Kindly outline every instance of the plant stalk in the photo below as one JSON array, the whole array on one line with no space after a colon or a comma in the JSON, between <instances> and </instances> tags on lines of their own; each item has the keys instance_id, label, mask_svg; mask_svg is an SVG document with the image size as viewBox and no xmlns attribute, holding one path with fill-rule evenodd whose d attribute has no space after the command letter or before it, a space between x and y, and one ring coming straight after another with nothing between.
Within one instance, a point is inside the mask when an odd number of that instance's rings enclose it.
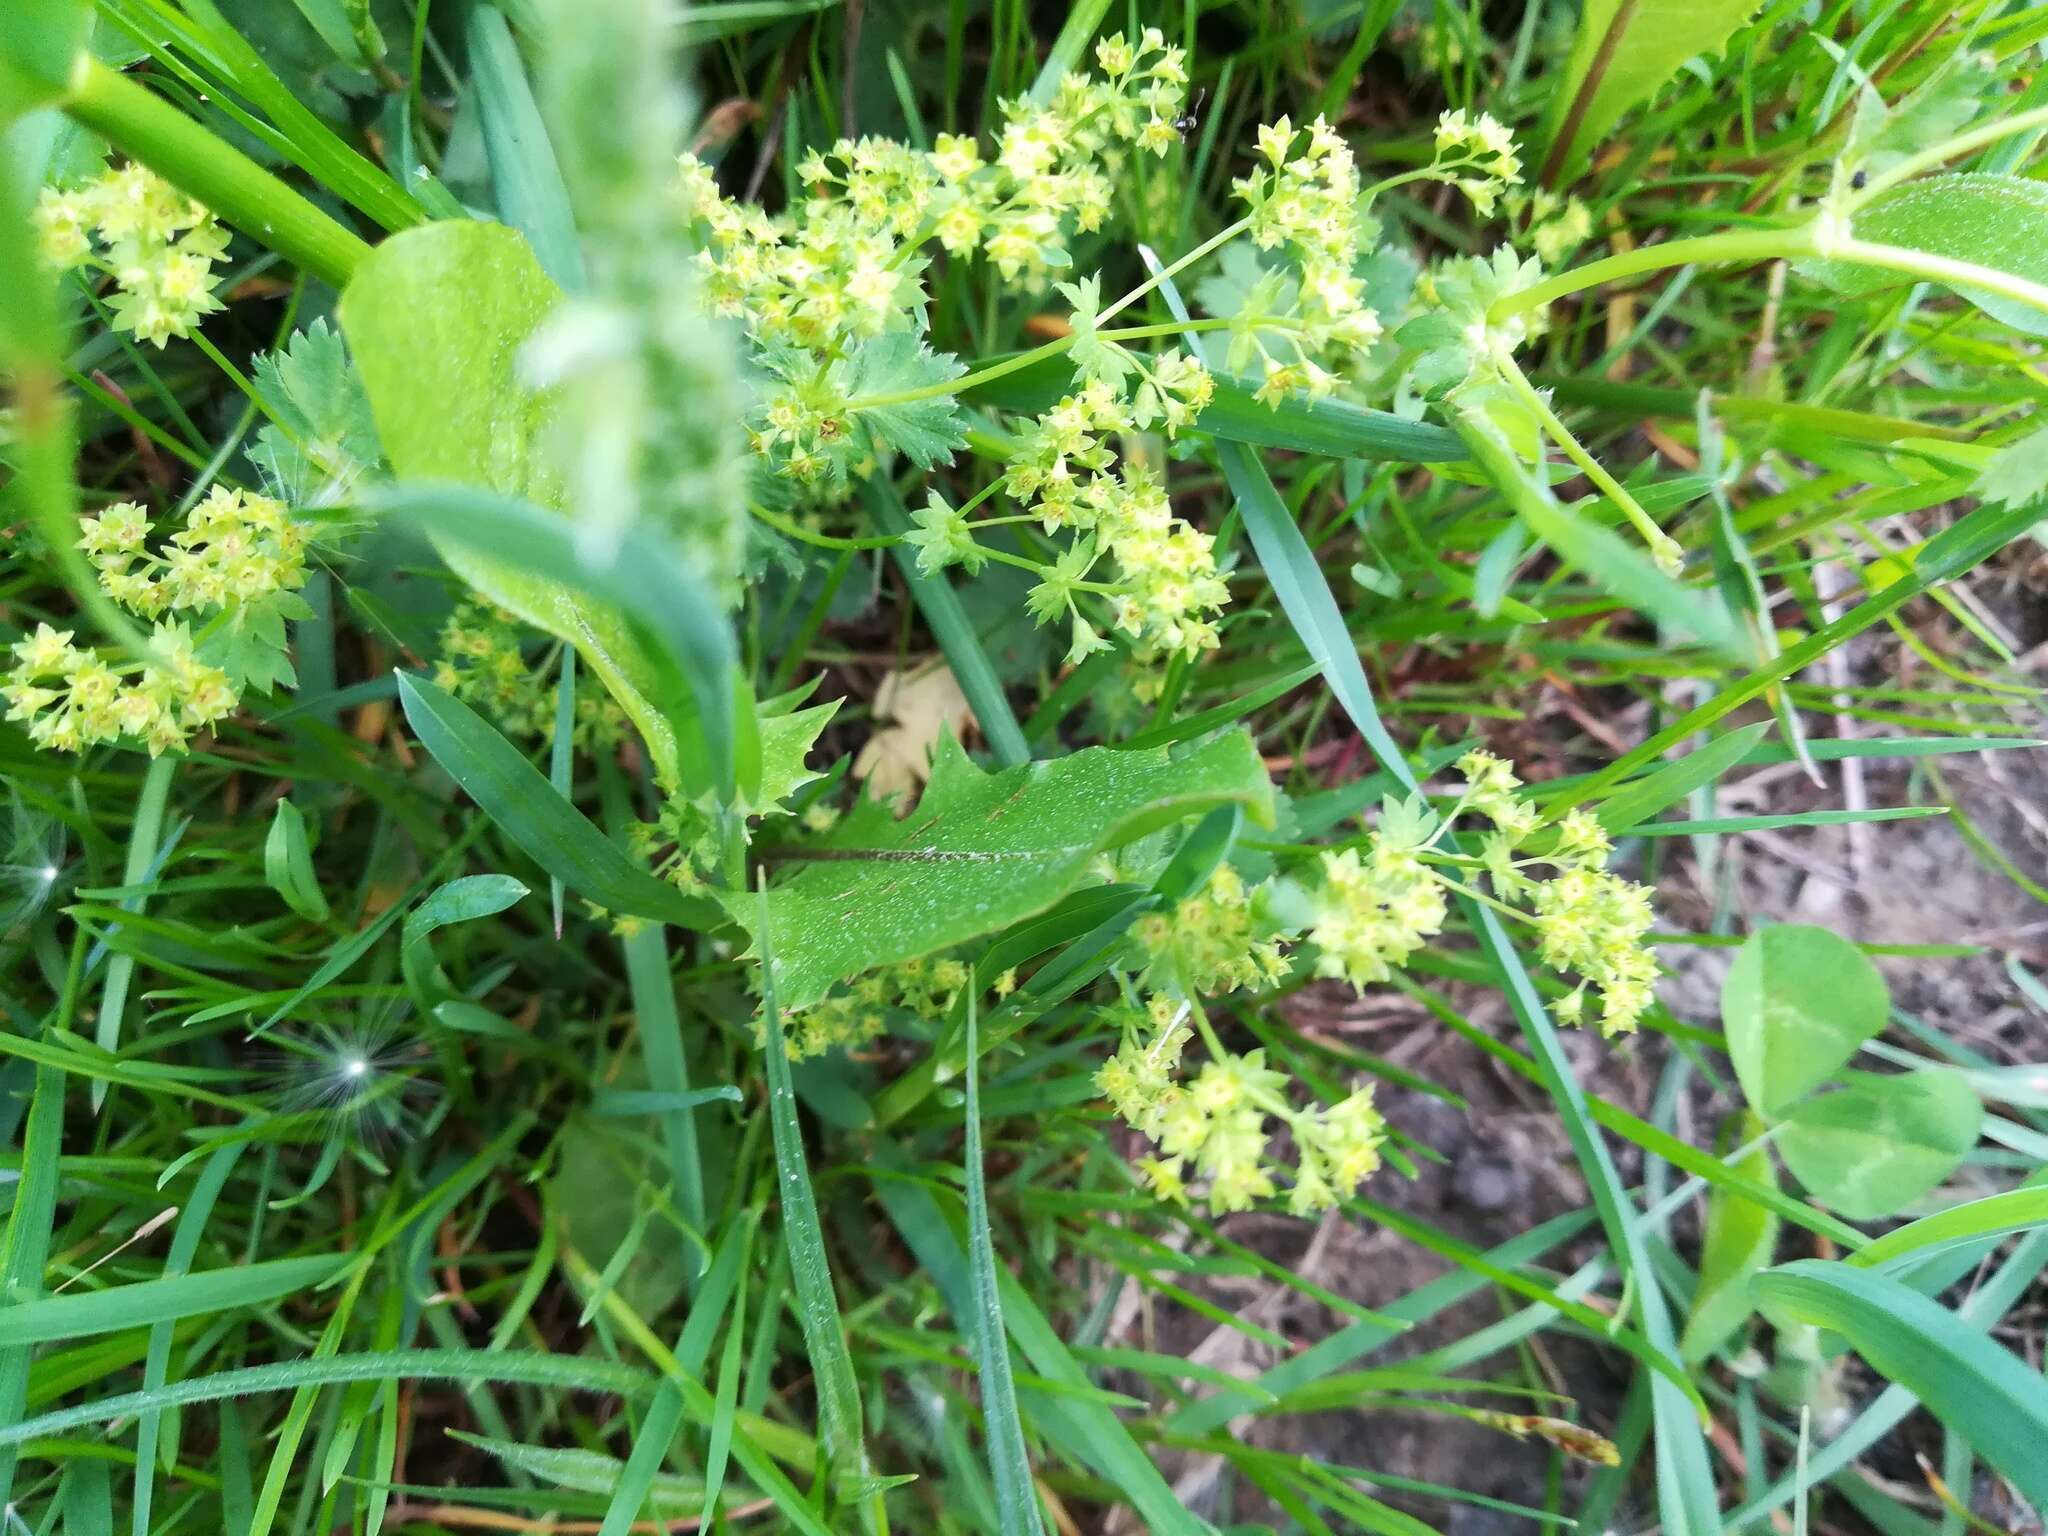
<instances>
[{"instance_id":1,"label":"plant stalk","mask_svg":"<svg viewBox=\"0 0 2048 1536\"><path fill-rule=\"evenodd\" d=\"M370 248L364 241L239 151L141 85L89 57L81 65L64 109L72 118L205 205L225 221L336 288L343 288Z\"/></svg>"}]
</instances>

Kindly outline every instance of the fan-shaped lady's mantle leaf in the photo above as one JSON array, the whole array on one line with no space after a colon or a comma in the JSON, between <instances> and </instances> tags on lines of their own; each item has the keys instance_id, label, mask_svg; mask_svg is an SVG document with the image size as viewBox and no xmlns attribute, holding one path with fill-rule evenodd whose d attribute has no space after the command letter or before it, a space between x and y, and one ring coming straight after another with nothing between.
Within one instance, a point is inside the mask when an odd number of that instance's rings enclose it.
<instances>
[{"instance_id":1,"label":"fan-shaped lady's mantle leaf","mask_svg":"<svg viewBox=\"0 0 2048 1536\"><path fill-rule=\"evenodd\" d=\"M1057 761L1028 763L990 775L975 765L949 735L938 743L929 786L913 814L898 822L886 802L866 801L812 852L815 861L769 891L774 932L774 986L783 1006L800 1007L817 1000L833 982L874 967L921 956L1002 928L1050 908L1077 883L1095 854L1222 803L1242 802L1261 823L1270 823L1273 790L1249 736L1234 731L1184 756L1093 747ZM753 894L737 892L725 900L730 914L752 933L761 919Z\"/></svg>"}]
</instances>

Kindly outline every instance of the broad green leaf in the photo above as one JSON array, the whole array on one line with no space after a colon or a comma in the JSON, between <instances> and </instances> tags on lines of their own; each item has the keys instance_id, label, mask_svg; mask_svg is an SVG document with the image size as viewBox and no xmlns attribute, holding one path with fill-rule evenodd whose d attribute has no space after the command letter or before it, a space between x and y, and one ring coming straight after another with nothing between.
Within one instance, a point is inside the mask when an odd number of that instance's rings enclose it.
<instances>
[{"instance_id":1,"label":"broad green leaf","mask_svg":"<svg viewBox=\"0 0 2048 1536\"><path fill-rule=\"evenodd\" d=\"M1688 1365L1696 1365L1718 1351L1741 1326L1752 1310L1750 1283L1773 1257L1780 1224L1778 1215L1729 1187L1716 1187L1709 1196L1697 1289L1681 1339L1681 1355ZM1733 1165L1736 1172L1775 1191L1777 1180L1768 1145L1757 1145ZM1741 1142L1754 1142L1763 1130L1762 1122L1751 1113L1732 1117L1730 1135Z\"/></svg>"},{"instance_id":2,"label":"broad green leaf","mask_svg":"<svg viewBox=\"0 0 2048 1536\"><path fill-rule=\"evenodd\" d=\"M1835 1074L1864 1042L1884 1028L1889 1006L1888 989L1875 967L1851 942L1828 930L1806 925L1771 925L1751 937L1739 950L1722 988L1721 1012L1728 1053L1749 1104L1767 1119L1777 1119L1797 1100Z\"/></svg>"},{"instance_id":3,"label":"broad green leaf","mask_svg":"<svg viewBox=\"0 0 2048 1536\"><path fill-rule=\"evenodd\" d=\"M1774 1310L1839 1334L1882 1376L1908 1390L2036 1506L2048 1508L2048 1380L1955 1314L1907 1286L1880 1273L1820 1260L1804 1260L1765 1273L1756 1281L1758 1300Z\"/></svg>"},{"instance_id":4,"label":"broad green leaf","mask_svg":"<svg viewBox=\"0 0 2048 1536\"><path fill-rule=\"evenodd\" d=\"M785 1007L806 1007L837 981L881 965L925 955L1002 928L1050 908L1079 881L1095 854L1217 805L1238 801L1269 823L1273 798L1266 772L1247 734L1234 732L1175 760L1162 750L1132 752L1093 747L1052 762L1030 763L991 774L977 767L949 735L935 751L930 782L914 811L899 822L886 803L867 801L850 814L808 854L815 861L769 891L775 929L774 986ZM751 894L719 893L734 918L758 936L759 913Z\"/></svg>"},{"instance_id":5,"label":"broad green leaf","mask_svg":"<svg viewBox=\"0 0 2048 1536\"><path fill-rule=\"evenodd\" d=\"M1962 261L2048 285L2048 184L2022 177L1978 171L1927 177L1904 184L1880 196L1850 220L1855 238ZM1802 270L1843 294L1862 294L1913 280L1900 273L1831 261L1802 264ZM1961 295L1991 316L2030 335L2048 335L2048 313L2011 297L1964 288Z\"/></svg>"},{"instance_id":6,"label":"broad green leaf","mask_svg":"<svg viewBox=\"0 0 2048 1536\"><path fill-rule=\"evenodd\" d=\"M1649 98L1691 58L1718 53L1731 35L1757 10L1761 0L1586 0L1564 74L1554 89L1558 109L1547 170L1560 168L1598 142L1624 113Z\"/></svg>"},{"instance_id":7,"label":"broad green leaf","mask_svg":"<svg viewBox=\"0 0 2048 1536\"><path fill-rule=\"evenodd\" d=\"M685 1235L672 1218L655 1213L651 1194L665 1185L665 1166L655 1145L626 1126L591 1115L579 1115L563 1140L560 1158L547 1188L548 1205L557 1215L569 1245L603 1268L604 1286L638 1314L652 1317L674 1303L682 1293L685 1275L698 1267ZM588 1297L586 1310L596 1310L600 1297Z\"/></svg>"},{"instance_id":8,"label":"broad green leaf","mask_svg":"<svg viewBox=\"0 0 2048 1536\"><path fill-rule=\"evenodd\" d=\"M341 324L363 380L387 460L400 479L449 482L499 492L546 507L559 506L562 489L541 454L540 437L548 416L549 399L524 387L518 372L519 351L558 304L562 295L516 230L477 221L447 221L416 228L387 240L360 264L341 301ZM664 774L679 778L679 749L674 728L649 699L658 688L659 667L616 609L541 575L454 540L438 537L435 544L450 568L483 596L533 626L570 644L628 712Z\"/></svg>"},{"instance_id":9,"label":"broad green leaf","mask_svg":"<svg viewBox=\"0 0 2048 1536\"><path fill-rule=\"evenodd\" d=\"M288 798L279 800L264 848L265 876L267 882L294 912L312 922L325 922L330 911L313 869L303 816Z\"/></svg>"},{"instance_id":10,"label":"broad green leaf","mask_svg":"<svg viewBox=\"0 0 2048 1536\"><path fill-rule=\"evenodd\" d=\"M715 912L705 902L693 900L639 866L568 803L504 737L466 706L426 679L399 674L400 699L408 722L424 747L514 843L565 885L612 911L690 927L718 926Z\"/></svg>"},{"instance_id":11,"label":"broad green leaf","mask_svg":"<svg viewBox=\"0 0 2048 1536\"><path fill-rule=\"evenodd\" d=\"M1769 730L1769 722L1758 722L1734 730L1620 790L1598 807L1596 817L1610 833L1620 834L1649 821L1666 808L1681 801L1701 787L1716 782L1730 768L1739 763Z\"/></svg>"},{"instance_id":12,"label":"broad green leaf","mask_svg":"<svg viewBox=\"0 0 2048 1536\"><path fill-rule=\"evenodd\" d=\"M1894 1076L1855 1075L1847 1086L1795 1106L1786 1117L1777 1145L1788 1167L1814 1196L1851 1220L1871 1221L1897 1213L1950 1176L1977 1140L1983 1117L1982 1105L1963 1075L1943 1067Z\"/></svg>"},{"instance_id":13,"label":"broad green leaf","mask_svg":"<svg viewBox=\"0 0 2048 1536\"><path fill-rule=\"evenodd\" d=\"M573 524L525 500L461 486L399 486L370 500L371 507L418 522L437 542L444 555L457 549L546 586L563 601L576 605L582 618L604 615L619 654L634 658L634 694L648 713L635 724L660 729L673 754L673 783L695 798L715 786L722 803L734 802L737 766L733 733L735 657L730 627L708 590L674 544L644 524L623 529L610 549L596 550L578 538ZM707 720L719 727L714 733L700 728ZM707 749L719 754L715 762L704 758Z\"/></svg>"}]
</instances>

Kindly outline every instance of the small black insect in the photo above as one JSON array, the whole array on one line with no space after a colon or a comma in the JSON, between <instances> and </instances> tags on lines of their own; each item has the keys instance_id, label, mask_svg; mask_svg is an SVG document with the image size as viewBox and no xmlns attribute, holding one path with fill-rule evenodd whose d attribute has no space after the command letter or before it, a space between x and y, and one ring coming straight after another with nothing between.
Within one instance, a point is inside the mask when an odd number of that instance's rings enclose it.
<instances>
[{"instance_id":1,"label":"small black insect","mask_svg":"<svg viewBox=\"0 0 2048 1536\"><path fill-rule=\"evenodd\" d=\"M1173 122L1172 127L1185 141L1198 125L1198 114L1206 98L1206 87L1198 91L1193 101L1189 103L1184 114Z\"/></svg>"},{"instance_id":2,"label":"small black insect","mask_svg":"<svg viewBox=\"0 0 2048 1536\"><path fill-rule=\"evenodd\" d=\"M1861 191L1867 183L1867 171L1859 170L1853 174L1851 181L1852 190Z\"/></svg>"}]
</instances>

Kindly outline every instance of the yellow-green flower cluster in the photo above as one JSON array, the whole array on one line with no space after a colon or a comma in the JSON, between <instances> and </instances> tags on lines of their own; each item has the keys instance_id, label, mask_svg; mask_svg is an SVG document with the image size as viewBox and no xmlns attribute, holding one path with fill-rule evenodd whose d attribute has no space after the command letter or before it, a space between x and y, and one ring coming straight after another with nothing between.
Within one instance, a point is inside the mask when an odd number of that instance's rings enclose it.
<instances>
[{"instance_id":1,"label":"yellow-green flower cluster","mask_svg":"<svg viewBox=\"0 0 2048 1536\"><path fill-rule=\"evenodd\" d=\"M801 1060L837 1048L854 1050L885 1033L892 1008L935 1022L946 1015L972 977L971 967L964 961L944 957L914 959L868 972L806 1008L782 1011L786 1051L791 1060ZM757 1019L755 1030L756 1045L765 1045L765 1026ZM1005 978L997 992L1007 993L1011 978Z\"/></svg>"},{"instance_id":2,"label":"yellow-green flower cluster","mask_svg":"<svg viewBox=\"0 0 2048 1536\"><path fill-rule=\"evenodd\" d=\"M522 647L522 632L516 617L473 595L459 603L442 625L434 677L436 684L495 720L508 733L552 742L558 713L558 689L552 665L528 658ZM585 687L576 692L572 740L579 750L594 752L613 749L626 737L628 725L624 712L606 692Z\"/></svg>"},{"instance_id":3,"label":"yellow-green flower cluster","mask_svg":"<svg viewBox=\"0 0 2048 1536\"><path fill-rule=\"evenodd\" d=\"M1553 1010L1564 1022L1581 1023L1590 1001L1596 1001L1598 1022L1606 1036L1632 1031L1652 1000L1657 964L1644 942L1654 920L1649 890L1606 870L1612 846L1597 818L1580 808L1569 812L1547 834L1547 846L1533 853L1540 826L1534 808L1513 793L1518 783L1507 764L1491 754L1473 751L1458 764L1467 781L1466 803L1494 824L1481 842L1481 860L1497 896L1528 901L1543 963L1582 980ZM1552 877L1538 880L1529 871L1548 867Z\"/></svg>"},{"instance_id":4,"label":"yellow-green flower cluster","mask_svg":"<svg viewBox=\"0 0 2048 1536\"><path fill-rule=\"evenodd\" d=\"M149 619L169 610L229 609L301 587L307 578L305 562L306 528L289 518L282 503L268 497L216 486L189 513L184 525L155 553L145 547L149 526L146 512L134 502L115 503L84 525L79 545L98 572L101 585L116 602Z\"/></svg>"},{"instance_id":5,"label":"yellow-green flower cluster","mask_svg":"<svg viewBox=\"0 0 2048 1536\"><path fill-rule=\"evenodd\" d=\"M110 304L118 326L161 348L171 337L187 335L203 316L223 307L215 294L214 264L224 259L229 236L207 209L139 164L128 164L72 189L43 189L33 214L44 261L59 271L91 265L113 276L118 289Z\"/></svg>"},{"instance_id":6,"label":"yellow-green flower cluster","mask_svg":"<svg viewBox=\"0 0 2048 1536\"><path fill-rule=\"evenodd\" d=\"M1069 72L1049 101L1005 100L995 157L987 162L972 137L943 133L929 152L880 138L845 139L805 156L797 168L807 196L794 214L778 220L722 197L708 167L689 155L681 160L685 207L711 236L699 259L710 302L763 337L830 354L845 341L905 326L926 301L916 247L933 238L955 256L986 255L1006 280L1037 285L1066 263L1065 232L1097 230L1110 210L1120 158L1134 148L1160 155L1180 141L1175 127L1185 90L1184 54L1149 28L1135 45L1116 35L1096 48L1101 77Z\"/></svg>"},{"instance_id":7,"label":"yellow-green flower cluster","mask_svg":"<svg viewBox=\"0 0 2048 1536\"><path fill-rule=\"evenodd\" d=\"M1529 244L1545 267L1555 267L1592 234L1591 216L1585 205L1576 197L1562 196L1547 189L1538 189L1529 200L1527 207Z\"/></svg>"},{"instance_id":8,"label":"yellow-green flower cluster","mask_svg":"<svg viewBox=\"0 0 2048 1536\"><path fill-rule=\"evenodd\" d=\"M1161 1198L1185 1206L1193 1192L1202 1194L1212 1215L1245 1210L1287 1188L1289 1210L1307 1216L1335 1205L1378 1167L1385 1130L1368 1085L1336 1104L1298 1108L1288 1099L1289 1076L1266 1065L1263 1050L1238 1055L1211 1047L1210 1059L1188 1080L1177 1073L1191 1031L1188 1005L1177 1005L1161 993L1127 1023L1119 1050L1098 1070L1097 1083L1119 1116L1157 1145L1157 1155L1141 1158L1138 1165L1148 1186ZM1289 1131L1295 1159L1291 1168L1273 1154L1272 1137L1278 1127Z\"/></svg>"},{"instance_id":9,"label":"yellow-green flower cluster","mask_svg":"<svg viewBox=\"0 0 2048 1536\"><path fill-rule=\"evenodd\" d=\"M1080 589L1099 555L1109 555L1116 569L1113 583L1095 585L1110 600L1113 624L1131 637L1141 661L1176 652L1192 656L1218 645L1213 618L1228 601L1227 586L1214 565L1213 537L1174 515L1161 478L1140 464L1117 464L1104 436L1129 426L1130 415L1110 386L1098 380L1063 401L1025 432L1005 476L1005 488L1052 532L1061 528L1083 536L1072 561L1062 560L1057 573L1035 592L1031 610L1044 622L1071 616L1076 631L1070 662L1105 644L1080 615L1067 588Z\"/></svg>"},{"instance_id":10,"label":"yellow-green flower cluster","mask_svg":"<svg viewBox=\"0 0 2048 1536\"><path fill-rule=\"evenodd\" d=\"M1381 334L1379 318L1364 302L1364 285L1356 273L1361 237L1361 187L1355 159L1349 147L1321 115L1299 131L1285 116L1258 129L1258 144L1264 163L1232 185L1248 207L1251 240L1262 250L1286 249L1298 268L1298 310L1288 328L1273 327L1270 316L1253 311L1240 335L1258 349L1263 375L1258 397L1275 407L1287 395L1304 387L1313 396L1327 395L1336 379L1317 359L1368 350ZM1268 348L1268 340L1283 335L1293 356L1281 357Z\"/></svg>"},{"instance_id":11,"label":"yellow-green flower cluster","mask_svg":"<svg viewBox=\"0 0 2048 1536\"><path fill-rule=\"evenodd\" d=\"M13 647L16 660L3 690L10 720L26 722L31 740L48 749L73 751L126 738L156 754L183 747L191 733L221 720L240 702L237 684L226 669L202 658L203 644L231 629L249 606L294 590L305 582L305 532L270 498L217 487L189 512L184 526L155 552L148 547L149 519L135 502L114 503L84 525L80 543L109 598L141 617L154 620L170 611L206 617L197 639L185 622L158 622L147 655L133 659L111 658L72 643L74 631L59 631L46 623Z\"/></svg>"},{"instance_id":12,"label":"yellow-green flower cluster","mask_svg":"<svg viewBox=\"0 0 2048 1536\"><path fill-rule=\"evenodd\" d=\"M1444 887L1413 846L1388 835L1384 827L1366 851L1346 849L1321 855L1322 881L1308 938L1318 948L1317 975L1343 978L1359 989L1388 980L1432 936L1440 933L1448 913Z\"/></svg>"},{"instance_id":13,"label":"yellow-green flower cluster","mask_svg":"<svg viewBox=\"0 0 2048 1536\"><path fill-rule=\"evenodd\" d=\"M1177 904L1171 912L1149 913L1133 925L1133 935L1149 959L1148 973L1154 986L1166 984L1186 994L1204 996L1282 980L1290 967L1279 938L1260 934L1252 893L1233 867L1220 863L1201 891Z\"/></svg>"},{"instance_id":14,"label":"yellow-green flower cluster","mask_svg":"<svg viewBox=\"0 0 2048 1536\"><path fill-rule=\"evenodd\" d=\"M1350 848L1321 855L1322 881L1308 938L1318 947L1317 974L1347 979L1357 988L1388 980L1445 923L1451 878L1438 867L1457 863L1436 851L1436 843L1460 816L1473 813L1491 824L1479 841L1477 862L1500 901L1526 904L1514 911L1534 928L1542 963L1581 982L1554 1010L1567 1023L1581 1022L1592 994L1603 1034L1631 1031L1652 1000L1656 963L1643 943L1653 921L1650 891L1607 871L1612 846L1596 817L1576 809L1548 828L1533 804L1516 794L1521 784L1507 762L1485 751L1472 751L1458 761L1465 788L1441 818L1417 801L1391 803L1364 850Z\"/></svg>"},{"instance_id":15,"label":"yellow-green flower cluster","mask_svg":"<svg viewBox=\"0 0 2048 1536\"><path fill-rule=\"evenodd\" d=\"M1149 28L1135 44L1114 36L1098 45L1099 78L1071 72L1048 102L1006 101L993 160L972 137L942 133L931 151L880 138L845 139L804 156L797 168L806 196L781 219L723 197L708 166L686 155L680 168L684 210L707 236L699 256L706 299L717 312L742 320L759 349L770 382L749 428L754 448L782 474L807 486L837 483L860 440L848 410L855 398L899 389L887 366L860 355L860 344L900 332L915 340L926 329L925 244L935 241L957 258L985 256L1006 281L1037 287L1068 263L1068 233L1098 229L1110 211L1124 161L1133 152L1163 154L1173 145L1185 84L1184 56ZM1183 359L1171 355L1146 373L1132 406L1133 417L1178 425L1199 410L1207 385Z\"/></svg>"},{"instance_id":16,"label":"yellow-green flower cluster","mask_svg":"<svg viewBox=\"0 0 2048 1536\"><path fill-rule=\"evenodd\" d=\"M1491 216L1503 191L1520 184L1522 169L1511 131L1485 112L1470 117L1462 109L1443 113L1435 129L1435 157L1432 171L1461 188L1481 216Z\"/></svg>"},{"instance_id":17,"label":"yellow-green flower cluster","mask_svg":"<svg viewBox=\"0 0 2048 1536\"><path fill-rule=\"evenodd\" d=\"M138 662L109 661L94 651L72 644L74 631L59 631L43 622L34 634L13 646L16 662L0 692L9 704L7 720L27 722L30 741L43 749L73 751L126 738L143 744L153 756L183 747L190 733L209 726L231 712L238 700L225 671L198 660L189 630L183 623L160 623L152 630L150 659Z\"/></svg>"}]
</instances>

